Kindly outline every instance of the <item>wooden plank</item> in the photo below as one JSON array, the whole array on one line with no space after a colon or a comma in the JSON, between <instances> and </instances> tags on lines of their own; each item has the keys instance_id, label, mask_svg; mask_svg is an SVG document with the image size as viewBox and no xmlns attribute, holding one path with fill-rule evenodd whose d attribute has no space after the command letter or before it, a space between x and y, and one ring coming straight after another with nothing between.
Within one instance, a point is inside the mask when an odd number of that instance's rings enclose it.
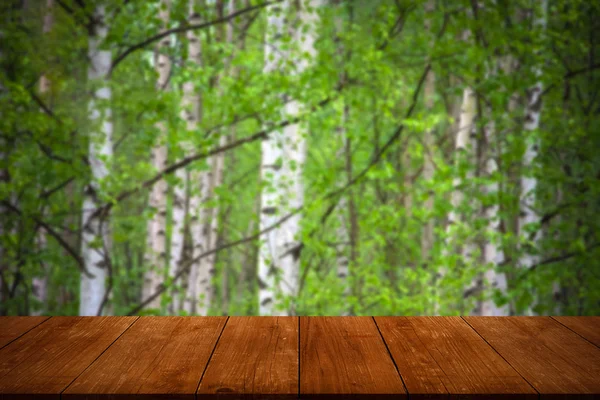
<instances>
[{"instance_id":1,"label":"wooden plank","mask_svg":"<svg viewBox=\"0 0 600 400\"><path fill-rule=\"evenodd\" d=\"M407 398L403 383L374 322L371 317L300 317L300 397L305 398L325 397L330 398L381 398L393 396L395 398Z\"/></svg>"},{"instance_id":2,"label":"wooden plank","mask_svg":"<svg viewBox=\"0 0 600 400\"><path fill-rule=\"evenodd\" d=\"M298 317L230 317L208 366L197 392L199 399L223 396L228 399L252 397L257 398L296 399L298 394Z\"/></svg>"},{"instance_id":3,"label":"wooden plank","mask_svg":"<svg viewBox=\"0 0 600 400\"><path fill-rule=\"evenodd\" d=\"M553 316L552 318L564 325L600 348L600 316L579 317L573 316Z\"/></svg>"},{"instance_id":4,"label":"wooden plank","mask_svg":"<svg viewBox=\"0 0 600 400\"><path fill-rule=\"evenodd\" d=\"M403 379L411 399L426 398L430 399L456 397L467 399L489 399L510 396L511 399L538 399L538 393L467 324L459 317L375 317L376 322Z\"/></svg>"},{"instance_id":5,"label":"wooden plank","mask_svg":"<svg viewBox=\"0 0 600 400\"><path fill-rule=\"evenodd\" d=\"M193 399L201 377L228 317L207 317L143 316L124 334L89 368L70 385L62 394L63 399L88 399L116 397L120 399L131 398L148 398L165 397L171 399Z\"/></svg>"},{"instance_id":6,"label":"wooden plank","mask_svg":"<svg viewBox=\"0 0 600 400\"><path fill-rule=\"evenodd\" d=\"M38 398L59 398L61 392L103 352L135 321L138 317L62 317L51 317L50 319L0 350L0 393L7 399L22 395Z\"/></svg>"},{"instance_id":7,"label":"wooden plank","mask_svg":"<svg viewBox=\"0 0 600 400\"><path fill-rule=\"evenodd\" d=\"M597 398L600 394L600 349L549 317L465 317L464 319L541 394L541 398L576 396L580 398Z\"/></svg>"},{"instance_id":8,"label":"wooden plank","mask_svg":"<svg viewBox=\"0 0 600 400\"><path fill-rule=\"evenodd\" d=\"M4 347L14 340L18 338L45 321L50 317L44 316L33 316L29 317L25 316L8 316L6 317L0 317L0 348Z\"/></svg>"}]
</instances>

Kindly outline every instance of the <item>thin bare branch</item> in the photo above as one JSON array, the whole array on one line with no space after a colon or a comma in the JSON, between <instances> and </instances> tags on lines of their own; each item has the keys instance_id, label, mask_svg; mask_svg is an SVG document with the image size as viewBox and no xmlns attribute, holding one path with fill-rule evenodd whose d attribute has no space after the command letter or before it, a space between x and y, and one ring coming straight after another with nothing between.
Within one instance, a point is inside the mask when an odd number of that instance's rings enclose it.
<instances>
[{"instance_id":1,"label":"thin bare branch","mask_svg":"<svg viewBox=\"0 0 600 400\"><path fill-rule=\"evenodd\" d=\"M51 226L42 220L35 216L28 216L31 218L39 225L43 227L47 232L51 236L57 240L57 241L77 263L79 268L82 273L89 277L93 277L87 269L85 268L85 264L75 249L74 249L63 239L61 235L56 232ZM10 202L2 200L1 203L14 213L20 216L24 216L23 215L22 211L10 203Z\"/></svg>"},{"instance_id":2,"label":"thin bare branch","mask_svg":"<svg viewBox=\"0 0 600 400\"><path fill-rule=\"evenodd\" d=\"M149 45L171 34L201 29L227 22L241 15L251 12L255 10L264 8L270 5L276 4L284 0L274 0L251 6L214 20L198 24L192 25L182 26L164 31L136 44L131 46L115 58L107 75L109 79L114 70L128 55Z\"/></svg>"}]
</instances>

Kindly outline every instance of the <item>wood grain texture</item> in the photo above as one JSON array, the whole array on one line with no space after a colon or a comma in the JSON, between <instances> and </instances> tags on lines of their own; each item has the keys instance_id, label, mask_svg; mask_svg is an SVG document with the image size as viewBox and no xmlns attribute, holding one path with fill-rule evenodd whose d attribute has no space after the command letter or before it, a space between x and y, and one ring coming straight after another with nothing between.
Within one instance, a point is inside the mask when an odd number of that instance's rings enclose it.
<instances>
[{"instance_id":1,"label":"wood grain texture","mask_svg":"<svg viewBox=\"0 0 600 400\"><path fill-rule=\"evenodd\" d=\"M394 364L374 322L371 317L300 317L300 398L307 398L392 398L406 398L406 391Z\"/></svg>"},{"instance_id":2,"label":"wood grain texture","mask_svg":"<svg viewBox=\"0 0 600 400\"><path fill-rule=\"evenodd\" d=\"M507 397L514 399L538 399L538 393L468 325L459 317L374 317L401 374L411 399L439 399L453 397L468 399L493 399Z\"/></svg>"},{"instance_id":3,"label":"wood grain texture","mask_svg":"<svg viewBox=\"0 0 600 400\"><path fill-rule=\"evenodd\" d=\"M53 317L0 350L0 392L4 399L16 398L20 395L28 395L37 398L59 398L61 392L103 352L135 321L138 317Z\"/></svg>"},{"instance_id":4,"label":"wood grain texture","mask_svg":"<svg viewBox=\"0 0 600 400\"><path fill-rule=\"evenodd\" d=\"M549 317L464 317L465 320L541 394L541 398L600 398L600 349Z\"/></svg>"},{"instance_id":5,"label":"wood grain texture","mask_svg":"<svg viewBox=\"0 0 600 400\"><path fill-rule=\"evenodd\" d=\"M600 398L600 349L597 345L599 317L335 317L222 317L12 317L0 319L0 339L8 342L0 351L0 399L58 399L62 396L68 399L176 399L209 398L219 400L293 398L377 399L407 398L406 387L412 399L435 398L519 399L540 393L542 399Z\"/></svg>"},{"instance_id":6,"label":"wood grain texture","mask_svg":"<svg viewBox=\"0 0 600 400\"><path fill-rule=\"evenodd\" d=\"M142 317L124 334L88 369L72 383L62 395L64 399L128 398L145 399L158 398L181 399L193 399L197 388L210 356L228 317L182 317L168 316L154 317Z\"/></svg>"},{"instance_id":7,"label":"wood grain texture","mask_svg":"<svg viewBox=\"0 0 600 400\"><path fill-rule=\"evenodd\" d=\"M600 316L583 317L567 316L553 316L552 318L564 325L600 348Z\"/></svg>"},{"instance_id":8,"label":"wood grain texture","mask_svg":"<svg viewBox=\"0 0 600 400\"><path fill-rule=\"evenodd\" d=\"M14 340L18 338L48 319L50 317L44 316L34 316L30 317L22 316L8 316L4 317L0 317L0 348L2 348Z\"/></svg>"},{"instance_id":9,"label":"wood grain texture","mask_svg":"<svg viewBox=\"0 0 600 400\"><path fill-rule=\"evenodd\" d=\"M296 399L298 395L298 317L230 317L208 366L198 390L198 399L220 397L231 399L245 398Z\"/></svg>"}]
</instances>

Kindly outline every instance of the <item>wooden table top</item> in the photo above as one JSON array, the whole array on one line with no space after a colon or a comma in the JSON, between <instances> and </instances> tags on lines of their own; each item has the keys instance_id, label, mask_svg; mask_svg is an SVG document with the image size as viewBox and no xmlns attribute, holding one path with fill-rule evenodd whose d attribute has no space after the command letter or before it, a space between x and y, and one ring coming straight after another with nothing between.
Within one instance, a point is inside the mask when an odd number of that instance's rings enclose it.
<instances>
[{"instance_id":1,"label":"wooden table top","mask_svg":"<svg viewBox=\"0 0 600 400\"><path fill-rule=\"evenodd\" d=\"M0 317L0 398L112 399L135 398L153 399L252 398L296 399L301 398L456 398L488 399L503 398L600 398L600 317L154 317Z\"/></svg>"}]
</instances>

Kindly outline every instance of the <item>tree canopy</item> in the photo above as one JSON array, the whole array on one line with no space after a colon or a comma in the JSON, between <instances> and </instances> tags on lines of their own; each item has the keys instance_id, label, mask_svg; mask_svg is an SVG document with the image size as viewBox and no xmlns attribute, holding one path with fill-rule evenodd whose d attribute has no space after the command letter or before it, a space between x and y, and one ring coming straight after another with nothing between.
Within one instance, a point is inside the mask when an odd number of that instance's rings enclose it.
<instances>
[{"instance_id":1,"label":"tree canopy","mask_svg":"<svg viewBox=\"0 0 600 400\"><path fill-rule=\"evenodd\" d=\"M251 315L268 313L306 315L592 315L600 313L600 139L600 3L580 0L416 0L146 0L7 0L0 3L0 315L154 314Z\"/></svg>"}]
</instances>

